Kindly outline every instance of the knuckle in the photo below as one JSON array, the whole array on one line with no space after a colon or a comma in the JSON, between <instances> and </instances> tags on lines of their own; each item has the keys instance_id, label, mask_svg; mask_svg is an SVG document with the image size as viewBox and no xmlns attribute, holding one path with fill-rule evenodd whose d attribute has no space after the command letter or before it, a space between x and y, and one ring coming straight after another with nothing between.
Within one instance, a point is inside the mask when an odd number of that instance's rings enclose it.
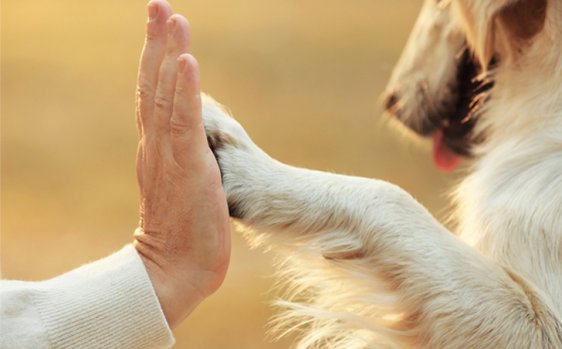
<instances>
[{"instance_id":1,"label":"knuckle","mask_svg":"<svg viewBox=\"0 0 562 349\"><path fill-rule=\"evenodd\" d=\"M172 99L167 96L157 94L154 99L154 104L157 109L163 110L167 110L171 109L172 105Z\"/></svg>"},{"instance_id":2,"label":"knuckle","mask_svg":"<svg viewBox=\"0 0 562 349\"><path fill-rule=\"evenodd\" d=\"M178 79L179 80L176 87L176 95L180 96L181 97L185 96L190 92L188 87L186 85L184 80Z\"/></svg>"},{"instance_id":3,"label":"knuckle","mask_svg":"<svg viewBox=\"0 0 562 349\"><path fill-rule=\"evenodd\" d=\"M189 125L184 122L180 121L176 115L172 115L171 119L170 120L170 133L173 137L175 135L176 136L181 135L183 136L190 133L191 129L190 125Z\"/></svg>"},{"instance_id":4,"label":"knuckle","mask_svg":"<svg viewBox=\"0 0 562 349\"><path fill-rule=\"evenodd\" d=\"M151 31L152 28L150 22L147 26L147 31L145 39L147 43L150 43L154 41L158 38L158 35L157 35Z\"/></svg>"},{"instance_id":5,"label":"knuckle","mask_svg":"<svg viewBox=\"0 0 562 349\"><path fill-rule=\"evenodd\" d=\"M144 79L141 79L138 84L137 87L136 93L137 99L141 102L143 102L151 100L154 94L154 87Z\"/></svg>"},{"instance_id":6,"label":"knuckle","mask_svg":"<svg viewBox=\"0 0 562 349\"><path fill-rule=\"evenodd\" d=\"M152 42L160 40L162 37L161 33L158 30L158 25L156 22L152 21L148 21L146 24L146 35L145 37L146 43L152 43Z\"/></svg>"}]
</instances>

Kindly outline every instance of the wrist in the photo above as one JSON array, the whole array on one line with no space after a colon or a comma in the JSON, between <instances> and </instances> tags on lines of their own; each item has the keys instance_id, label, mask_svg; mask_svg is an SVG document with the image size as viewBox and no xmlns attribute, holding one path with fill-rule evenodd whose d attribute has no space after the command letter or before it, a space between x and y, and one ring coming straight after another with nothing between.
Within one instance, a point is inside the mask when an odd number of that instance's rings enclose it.
<instances>
[{"instance_id":1,"label":"wrist","mask_svg":"<svg viewBox=\"0 0 562 349\"><path fill-rule=\"evenodd\" d=\"M168 267L174 263L168 263L150 248L138 240L135 240L134 245L144 265L166 319L170 328L175 328L206 298L195 286L195 278L187 272L184 272Z\"/></svg>"}]
</instances>

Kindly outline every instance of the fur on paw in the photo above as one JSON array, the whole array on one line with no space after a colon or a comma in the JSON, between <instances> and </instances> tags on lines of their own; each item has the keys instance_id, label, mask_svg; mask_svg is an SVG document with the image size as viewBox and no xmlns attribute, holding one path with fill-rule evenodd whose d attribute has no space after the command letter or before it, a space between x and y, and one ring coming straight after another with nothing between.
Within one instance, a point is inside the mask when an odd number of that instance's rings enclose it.
<instances>
[{"instance_id":1,"label":"fur on paw","mask_svg":"<svg viewBox=\"0 0 562 349\"><path fill-rule=\"evenodd\" d=\"M226 147L244 148L244 144L249 138L243 129L237 121L233 119L223 107L211 97L203 94L202 96L203 112L203 119L209 145L216 157L218 154L217 152Z\"/></svg>"}]
</instances>

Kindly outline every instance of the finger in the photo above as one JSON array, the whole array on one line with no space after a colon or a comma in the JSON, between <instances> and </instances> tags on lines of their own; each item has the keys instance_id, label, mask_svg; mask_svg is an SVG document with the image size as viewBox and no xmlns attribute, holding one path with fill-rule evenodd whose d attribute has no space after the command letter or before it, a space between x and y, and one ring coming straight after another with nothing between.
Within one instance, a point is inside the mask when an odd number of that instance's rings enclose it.
<instances>
[{"instance_id":1,"label":"finger","mask_svg":"<svg viewBox=\"0 0 562 349\"><path fill-rule=\"evenodd\" d=\"M198 63L192 55L188 54L183 54L178 58L177 63L179 67L177 78L172 116L170 122L170 126L171 142L175 159L178 164L183 167L189 166L194 154L200 154L204 151L209 151L202 119L202 108L200 90L200 79Z\"/></svg>"},{"instance_id":2,"label":"finger","mask_svg":"<svg viewBox=\"0 0 562 349\"><path fill-rule=\"evenodd\" d=\"M138 75L137 86L137 124L140 136L144 135L143 128L148 127L154 107L154 95L156 90L160 66L166 52L167 34L166 23L172 12L170 5L164 0L152 0L147 4L149 18L147 24L145 41L141 57Z\"/></svg>"},{"instance_id":3,"label":"finger","mask_svg":"<svg viewBox=\"0 0 562 349\"><path fill-rule=\"evenodd\" d=\"M163 60L159 71L158 86L155 94L154 103L155 109L154 114L156 125L156 131L160 134L168 134L170 119L172 112L178 66L177 60L180 54L187 52L189 44L189 35L188 22L183 16L175 14L167 20L168 36L166 54Z\"/></svg>"}]
</instances>

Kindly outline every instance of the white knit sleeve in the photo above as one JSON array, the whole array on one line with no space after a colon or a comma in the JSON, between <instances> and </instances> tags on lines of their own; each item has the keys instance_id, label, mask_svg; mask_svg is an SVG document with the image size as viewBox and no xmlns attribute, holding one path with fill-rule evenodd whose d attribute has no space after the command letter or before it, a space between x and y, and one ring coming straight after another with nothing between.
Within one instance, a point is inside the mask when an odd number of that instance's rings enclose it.
<instances>
[{"instance_id":1,"label":"white knit sleeve","mask_svg":"<svg viewBox=\"0 0 562 349\"><path fill-rule=\"evenodd\" d=\"M43 282L0 281L0 349L50 348L170 348L174 343L174 338L165 318L143 263L132 245L128 245L119 251L107 257L81 267L55 278Z\"/></svg>"}]
</instances>

